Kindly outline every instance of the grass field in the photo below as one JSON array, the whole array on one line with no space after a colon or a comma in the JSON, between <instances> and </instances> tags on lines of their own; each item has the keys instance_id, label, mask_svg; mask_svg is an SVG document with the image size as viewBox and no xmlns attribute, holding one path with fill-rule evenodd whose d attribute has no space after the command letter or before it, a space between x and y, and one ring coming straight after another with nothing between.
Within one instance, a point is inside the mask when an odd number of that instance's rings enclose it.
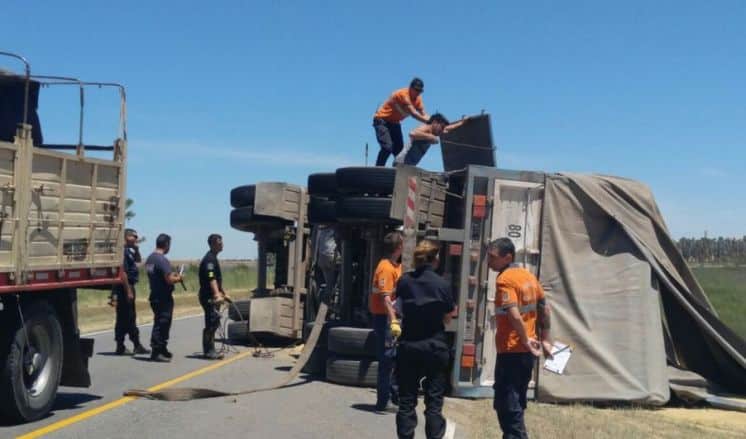
<instances>
[{"instance_id":1,"label":"grass field","mask_svg":"<svg viewBox=\"0 0 746 439\"><path fill-rule=\"evenodd\" d=\"M746 266L723 266L721 267L693 267L694 273L720 317L727 325L743 338L746 338L746 296Z\"/></svg>"}]
</instances>

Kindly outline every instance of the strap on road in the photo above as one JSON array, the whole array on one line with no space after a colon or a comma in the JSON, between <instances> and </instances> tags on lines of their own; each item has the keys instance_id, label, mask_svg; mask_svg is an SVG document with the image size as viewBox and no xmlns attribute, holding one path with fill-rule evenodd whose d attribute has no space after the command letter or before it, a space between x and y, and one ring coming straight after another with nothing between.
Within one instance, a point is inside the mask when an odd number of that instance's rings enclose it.
<instances>
[{"instance_id":1,"label":"strap on road","mask_svg":"<svg viewBox=\"0 0 746 439\"><path fill-rule=\"evenodd\" d=\"M267 387L262 387L236 392L225 392L202 388L172 388L151 392L146 390L136 389L132 389L124 392L124 396L139 397L155 400L172 401L187 401L191 400L244 395L279 389L289 385L296 378L309 359L317 343L326 318L328 307L325 303L321 303L311 332L307 340L301 355L287 375L277 384Z\"/></svg>"}]
</instances>

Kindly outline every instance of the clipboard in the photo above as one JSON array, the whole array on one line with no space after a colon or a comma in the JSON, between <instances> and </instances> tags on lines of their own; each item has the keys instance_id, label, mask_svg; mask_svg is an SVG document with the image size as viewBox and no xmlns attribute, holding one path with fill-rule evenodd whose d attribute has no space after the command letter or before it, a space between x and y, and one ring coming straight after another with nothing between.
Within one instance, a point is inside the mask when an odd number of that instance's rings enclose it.
<instances>
[{"instance_id":1,"label":"clipboard","mask_svg":"<svg viewBox=\"0 0 746 439\"><path fill-rule=\"evenodd\" d=\"M545 370L552 372L556 374L562 375L571 357L573 351L572 346L556 341L553 344L551 353L553 357L552 359L546 359L543 366Z\"/></svg>"}]
</instances>

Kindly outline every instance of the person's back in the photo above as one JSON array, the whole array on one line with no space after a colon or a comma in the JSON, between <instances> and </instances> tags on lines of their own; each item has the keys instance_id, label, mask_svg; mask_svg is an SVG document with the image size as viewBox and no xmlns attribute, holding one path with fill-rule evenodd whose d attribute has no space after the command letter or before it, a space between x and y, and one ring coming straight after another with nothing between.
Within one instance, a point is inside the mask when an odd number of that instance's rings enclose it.
<instances>
[{"instance_id":1,"label":"person's back","mask_svg":"<svg viewBox=\"0 0 746 439\"><path fill-rule=\"evenodd\" d=\"M430 266L424 266L410 273L403 275L399 282L398 293L399 306L404 316L401 341L417 341L434 337L445 337L445 329L442 317L455 307L448 283L433 271Z\"/></svg>"}]
</instances>

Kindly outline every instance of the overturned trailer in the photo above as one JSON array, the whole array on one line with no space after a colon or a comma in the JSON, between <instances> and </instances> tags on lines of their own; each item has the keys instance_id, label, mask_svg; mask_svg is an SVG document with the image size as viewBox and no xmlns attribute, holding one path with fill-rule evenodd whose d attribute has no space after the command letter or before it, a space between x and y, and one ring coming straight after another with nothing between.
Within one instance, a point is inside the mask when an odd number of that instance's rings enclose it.
<instances>
[{"instance_id":1,"label":"overturned trailer","mask_svg":"<svg viewBox=\"0 0 746 439\"><path fill-rule=\"evenodd\" d=\"M563 374L557 375L536 366L531 396L543 401L611 401L658 405L669 401L671 388L683 398L726 401L712 395L715 390L746 394L745 342L721 323L672 241L648 187L637 182L611 177L496 169L488 115L482 115L442 139L445 172L434 173L411 167L386 168L348 168L309 176L307 224L335 227L338 243L339 276L335 285L319 288L314 275L314 252L309 251L307 284L301 302L306 303L306 323L314 316L308 305L316 302L323 288L332 312L306 370L342 384L375 386L377 371L367 304L373 272L381 254L381 239L388 230L403 229L405 238L404 266L406 270L416 240L426 238L442 243L440 274L450 283L460 311L446 329L452 345L451 394L464 397L491 397L495 362L495 274L487 268L485 244L501 236L512 239L517 249L516 262L539 276L554 310L553 336L573 347L573 354Z\"/></svg>"}]
</instances>

